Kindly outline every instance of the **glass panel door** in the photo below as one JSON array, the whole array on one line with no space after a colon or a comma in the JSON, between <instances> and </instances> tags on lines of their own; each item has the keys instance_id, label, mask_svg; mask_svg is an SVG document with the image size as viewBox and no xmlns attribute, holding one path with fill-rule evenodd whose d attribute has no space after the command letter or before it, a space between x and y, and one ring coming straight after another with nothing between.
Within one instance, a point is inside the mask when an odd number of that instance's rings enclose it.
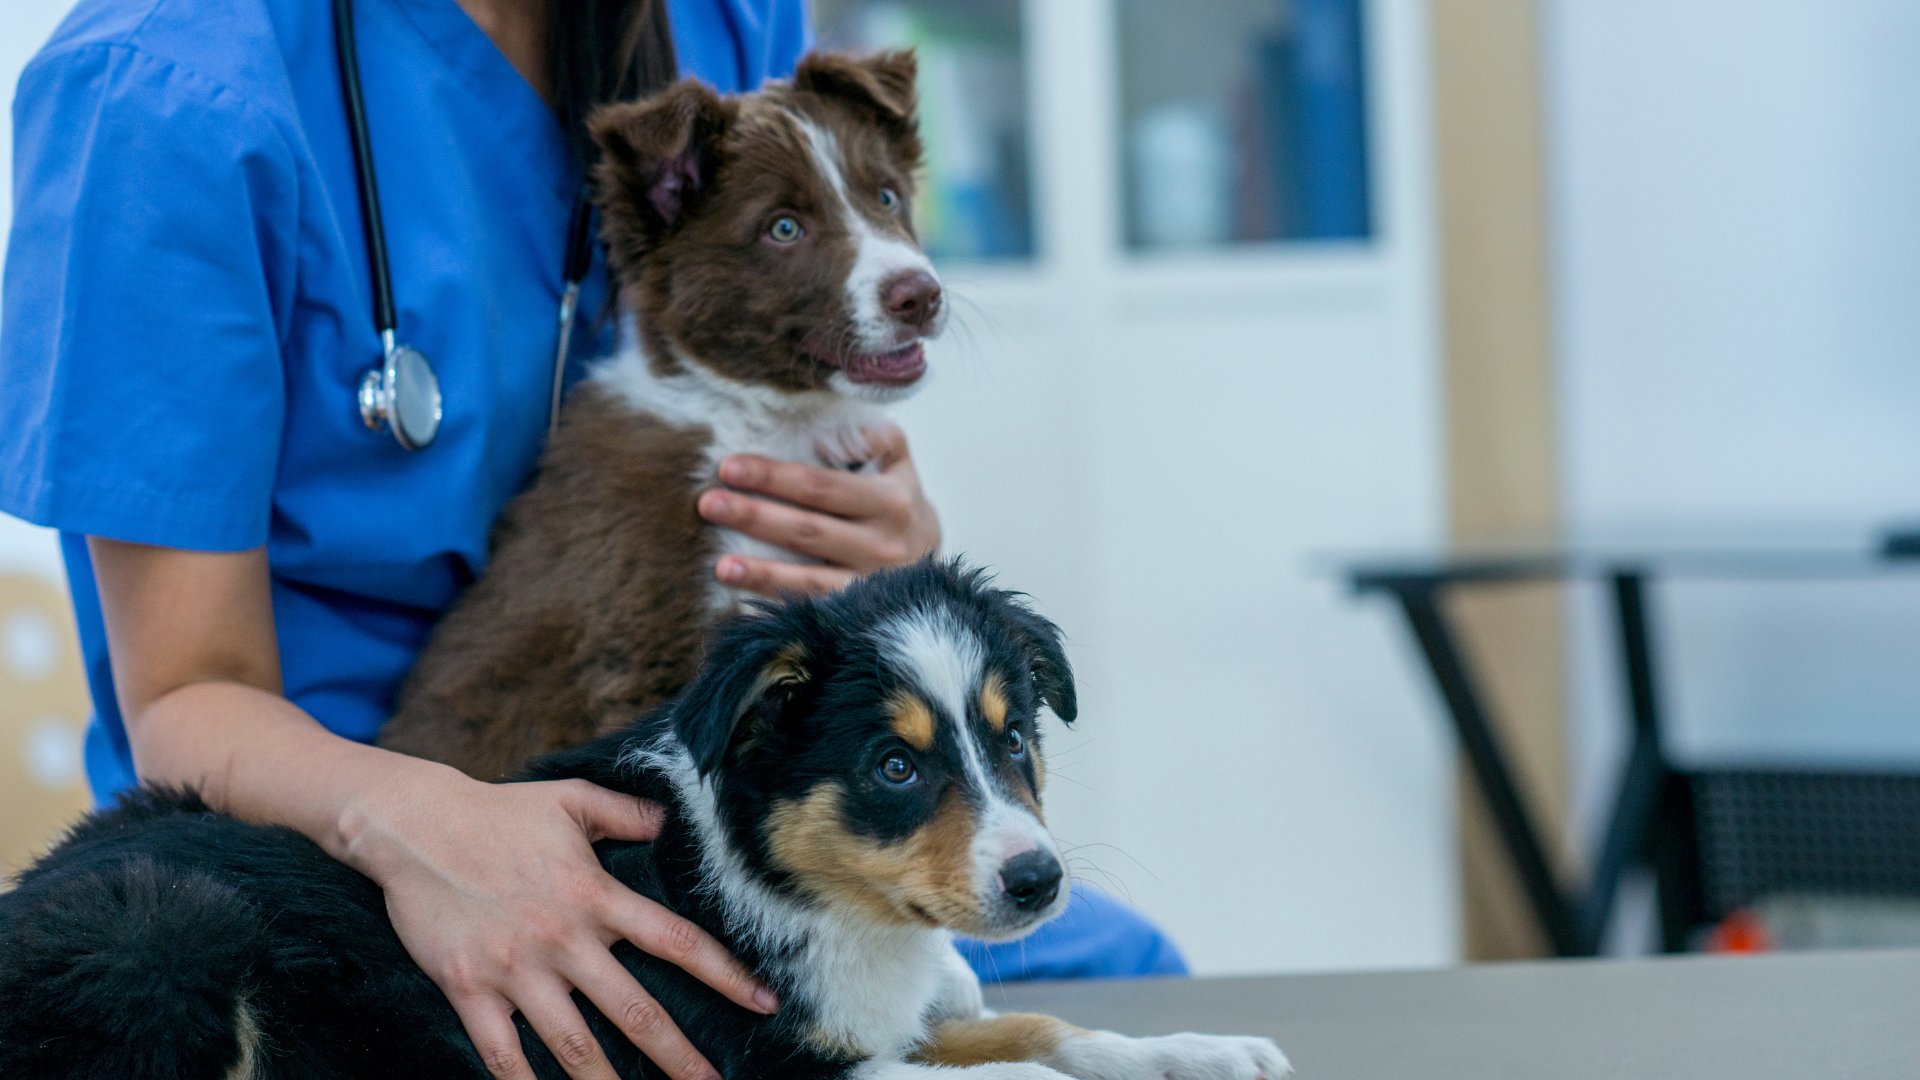
<instances>
[{"instance_id":1,"label":"glass panel door","mask_svg":"<svg viewBox=\"0 0 1920 1080\"><path fill-rule=\"evenodd\" d=\"M1363 28L1364 0L1117 0L1125 238L1133 250L1187 249L1272 241L1364 240L1373 235Z\"/></svg>"}]
</instances>

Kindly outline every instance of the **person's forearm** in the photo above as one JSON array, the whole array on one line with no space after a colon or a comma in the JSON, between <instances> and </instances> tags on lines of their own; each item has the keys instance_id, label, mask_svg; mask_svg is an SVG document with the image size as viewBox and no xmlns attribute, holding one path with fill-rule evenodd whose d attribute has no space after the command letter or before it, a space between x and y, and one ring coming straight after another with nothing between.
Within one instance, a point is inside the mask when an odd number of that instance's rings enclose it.
<instances>
[{"instance_id":1,"label":"person's forearm","mask_svg":"<svg viewBox=\"0 0 1920 1080\"><path fill-rule=\"evenodd\" d=\"M155 699L128 728L136 767L142 781L195 787L214 808L248 821L291 827L314 841L334 857L371 874L367 852L357 850L373 798L465 779L451 768L350 741L331 732L283 696L234 682L212 681L189 684Z\"/></svg>"}]
</instances>

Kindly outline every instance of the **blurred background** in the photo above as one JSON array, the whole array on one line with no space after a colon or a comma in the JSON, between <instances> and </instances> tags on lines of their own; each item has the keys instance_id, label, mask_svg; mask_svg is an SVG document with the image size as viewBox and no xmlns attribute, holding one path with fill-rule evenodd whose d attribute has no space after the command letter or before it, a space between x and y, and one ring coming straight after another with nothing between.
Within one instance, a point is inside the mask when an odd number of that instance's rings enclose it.
<instances>
[{"instance_id":1,"label":"blurred background","mask_svg":"<svg viewBox=\"0 0 1920 1080\"><path fill-rule=\"evenodd\" d=\"M930 164L923 228L959 303L930 387L904 411L952 549L993 565L1069 631L1084 701L1078 731L1051 734L1051 818L1090 876L1166 923L1201 973L1428 966L1552 951L1538 899L1516 885L1514 852L1458 758L1453 721L1391 591L1356 594L1350 576L1384 557L1559 552L1554 571L1441 596L1557 884L1575 899L1619 806L1644 808L1650 834L1685 840L1658 883L1692 882L1682 944L1920 942L1911 906L1920 880L1920 574L1874 556L1888 528L1920 519L1920 3L1881 0L814 0L819 41L829 46L917 45ZM78 748L85 703L51 538L0 519L0 868L17 866L85 803ZM1630 726L1608 576L1617 560L1646 571L1662 743L1658 804L1616 799ZM1634 841L1614 917L1573 951L1641 952L1663 944L1642 841ZM0 78L7 86L67 6L63 0L11 0L0 12ZM1808 869L1809 851L1852 860Z\"/></svg>"}]
</instances>

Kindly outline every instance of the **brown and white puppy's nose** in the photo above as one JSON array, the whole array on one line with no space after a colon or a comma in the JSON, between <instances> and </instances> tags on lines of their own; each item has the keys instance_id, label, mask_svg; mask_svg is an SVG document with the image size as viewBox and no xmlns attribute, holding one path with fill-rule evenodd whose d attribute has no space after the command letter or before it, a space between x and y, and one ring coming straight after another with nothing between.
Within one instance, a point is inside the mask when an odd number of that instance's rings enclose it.
<instances>
[{"instance_id":1,"label":"brown and white puppy's nose","mask_svg":"<svg viewBox=\"0 0 1920 1080\"><path fill-rule=\"evenodd\" d=\"M881 303L886 312L897 322L923 335L932 331L939 314L943 300L943 292L939 282L929 273L923 270L915 269L896 274L881 283Z\"/></svg>"},{"instance_id":2,"label":"brown and white puppy's nose","mask_svg":"<svg viewBox=\"0 0 1920 1080\"><path fill-rule=\"evenodd\" d=\"M1043 908L1052 902L1058 894L1063 872L1061 865L1051 852L1035 849L1016 856L1003 865L999 877L1002 888L1009 900L1020 910L1027 911Z\"/></svg>"}]
</instances>

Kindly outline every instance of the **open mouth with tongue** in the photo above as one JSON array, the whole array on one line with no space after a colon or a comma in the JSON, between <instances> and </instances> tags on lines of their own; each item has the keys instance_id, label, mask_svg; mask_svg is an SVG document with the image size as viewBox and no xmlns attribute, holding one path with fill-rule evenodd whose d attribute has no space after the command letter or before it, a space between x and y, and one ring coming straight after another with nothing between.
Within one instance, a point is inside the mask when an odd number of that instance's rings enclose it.
<instances>
[{"instance_id":1,"label":"open mouth with tongue","mask_svg":"<svg viewBox=\"0 0 1920 1080\"><path fill-rule=\"evenodd\" d=\"M846 355L831 361L842 370L849 380L857 384L880 386L904 386L914 383L925 373L927 365L923 344L917 340L904 346L885 353Z\"/></svg>"}]
</instances>

